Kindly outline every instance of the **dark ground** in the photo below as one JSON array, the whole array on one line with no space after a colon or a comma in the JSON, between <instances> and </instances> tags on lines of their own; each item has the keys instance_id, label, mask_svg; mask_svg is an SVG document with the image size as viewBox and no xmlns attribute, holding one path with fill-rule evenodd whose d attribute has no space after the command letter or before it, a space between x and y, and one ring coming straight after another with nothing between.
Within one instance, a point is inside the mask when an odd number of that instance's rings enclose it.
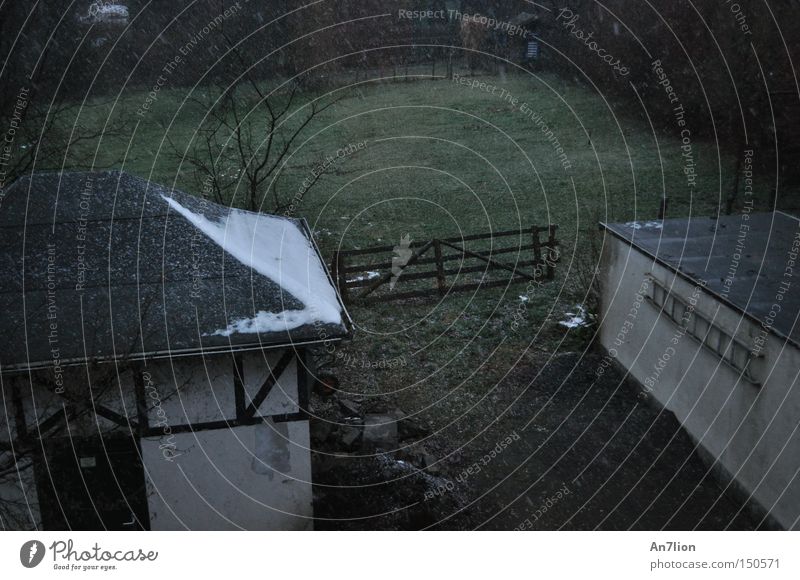
<instances>
[{"instance_id":1,"label":"dark ground","mask_svg":"<svg viewBox=\"0 0 800 580\"><path fill-rule=\"evenodd\" d=\"M542 354L541 363L517 368L468 414L443 430L430 434L430 427L403 418L402 412L379 403L346 399L335 394L325 397L313 396L314 411L323 419L312 420L312 435L316 529L521 529L623 530L754 529L758 523L730 493L725 493L700 459L693 443L672 414L647 403L636 386L612 370L593 383L600 354L564 353L549 361ZM397 417L399 444L387 453L370 450L362 440L361 419L369 413L383 413Z\"/></svg>"}]
</instances>

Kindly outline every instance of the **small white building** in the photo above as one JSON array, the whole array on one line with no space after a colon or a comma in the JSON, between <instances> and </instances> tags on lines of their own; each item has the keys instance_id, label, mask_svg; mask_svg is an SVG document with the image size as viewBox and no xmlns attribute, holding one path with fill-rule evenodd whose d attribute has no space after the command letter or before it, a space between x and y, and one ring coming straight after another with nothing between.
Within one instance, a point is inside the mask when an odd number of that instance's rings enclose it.
<instances>
[{"instance_id":1,"label":"small white building","mask_svg":"<svg viewBox=\"0 0 800 580\"><path fill-rule=\"evenodd\" d=\"M4 334L0 338L0 520L4 529L206 529L311 529L313 524L308 416L308 347L337 341L348 335L349 320L305 222L228 208L118 172L40 174L17 181L5 191L0 212L0 315Z\"/></svg>"},{"instance_id":2,"label":"small white building","mask_svg":"<svg viewBox=\"0 0 800 580\"><path fill-rule=\"evenodd\" d=\"M600 266L601 298L599 341L608 353L605 363L618 362L642 385L643 396L674 413L725 485L732 485L769 526L800 530L800 383L800 326L797 319L800 314L800 219L781 213L751 213L713 218L697 218L601 225L606 234Z\"/></svg>"}]
</instances>

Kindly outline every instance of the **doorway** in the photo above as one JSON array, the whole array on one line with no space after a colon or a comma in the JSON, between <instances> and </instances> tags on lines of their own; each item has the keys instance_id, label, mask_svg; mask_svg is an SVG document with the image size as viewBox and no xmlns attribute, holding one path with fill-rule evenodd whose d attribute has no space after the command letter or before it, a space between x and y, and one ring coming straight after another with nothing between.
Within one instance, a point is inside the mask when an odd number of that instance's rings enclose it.
<instances>
[{"instance_id":1,"label":"doorway","mask_svg":"<svg viewBox=\"0 0 800 580\"><path fill-rule=\"evenodd\" d=\"M139 530L150 529L144 474L139 447L136 440L127 436L113 435L104 437L78 438L55 438L44 443L44 451L38 458L36 474L42 523L45 530Z\"/></svg>"}]
</instances>

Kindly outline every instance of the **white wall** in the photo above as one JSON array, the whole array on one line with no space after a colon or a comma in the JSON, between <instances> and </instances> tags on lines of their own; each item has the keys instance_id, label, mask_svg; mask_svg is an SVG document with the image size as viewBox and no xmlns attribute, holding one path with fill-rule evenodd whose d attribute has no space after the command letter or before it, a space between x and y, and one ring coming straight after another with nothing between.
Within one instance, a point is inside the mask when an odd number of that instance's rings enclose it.
<instances>
[{"instance_id":1,"label":"white wall","mask_svg":"<svg viewBox=\"0 0 800 580\"><path fill-rule=\"evenodd\" d=\"M312 529L311 469L308 452L309 438L307 422L298 422L237 427L233 429L179 434L174 437L181 454L168 461L162 456L158 439L143 439L142 446L148 477L148 501L152 530L217 530L238 529L263 530Z\"/></svg>"},{"instance_id":2,"label":"white wall","mask_svg":"<svg viewBox=\"0 0 800 580\"><path fill-rule=\"evenodd\" d=\"M800 364L800 351L770 332L761 358L752 365L761 386L748 382L712 352L687 335L674 345L671 341L678 327L652 304L645 302L635 310L635 298L647 274L651 274L686 300L694 293L695 286L619 239L607 233L601 267L602 285L600 341L631 373L660 404L673 412L689 432L753 498L783 526L800 530L800 482L796 476L800 463L800 387L796 380ZM696 310L750 346L761 331L760 327L704 292L700 292ZM671 345L677 353L666 362L655 380L657 366ZM628 315L633 309L637 312L633 319Z\"/></svg>"},{"instance_id":3,"label":"white wall","mask_svg":"<svg viewBox=\"0 0 800 580\"><path fill-rule=\"evenodd\" d=\"M165 428L163 436L141 440L148 487L148 499L152 530L196 529L251 529L256 530L311 529L313 521L309 430L307 421L275 423L270 420L266 424L175 434ZM153 387L145 389L152 401L155 397L151 393L164 393L159 412L157 407L150 411L150 427L156 426L166 418L170 425L194 422L213 421L236 416L231 357L210 358L201 366L190 360L165 361L148 365ZM262 416L297 412L297 363L293 360L260 408ZM283 352L266 351L246 354L243 358L245 405L249 404Z\"/></svg>"}]
</instances>

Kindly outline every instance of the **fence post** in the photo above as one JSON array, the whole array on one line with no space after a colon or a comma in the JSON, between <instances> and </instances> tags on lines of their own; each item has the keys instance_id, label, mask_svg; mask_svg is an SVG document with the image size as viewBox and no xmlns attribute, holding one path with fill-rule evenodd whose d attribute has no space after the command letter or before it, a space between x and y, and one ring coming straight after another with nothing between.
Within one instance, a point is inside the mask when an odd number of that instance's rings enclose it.
<instances>
[{"instance_id":1,"label":"fence post","mask_svg":"<svg viewBox=\"0 0 800 580\"><path fill-rule=\"evenodd\" d=\"M537 226L531 226L531 232L533 248L533 256L534 260L533 269L533 275L538 278L537 274L541 265L541 248L539 234L541 229Z\"/></svg>"},{"instance_id":2,"label":"fence post","mask_svg":"<svg viewBox=\"0 0 800 580\"><path fill-rule=\"evenodd\" d=\"M556 250L555 249L557 244L556 233L557 226L551 223L548 228L548 241L547 276L548 280L552 280L554 277L554 262L557 256Z\"/></svg>"},{"instance_id":3,"label":"fence post","mask_svg":"<svg viewBox=\"0 0 800 580\"><path fill-rule=\"evenodd\" d=\"M449 48L447 56L447 71L446 75L447 79L452 80L453 76L453 48Z\"/></svg>"},{"instance_id":4,"label":"fence post","mask_svg":"<svg viewBox=\"0 0 800 580\"><path fill-rule=\"evenodd\" d=\"M446 294L446 284L442 256L441 245L440 240L436 239L434 241L434 248L436 264L437 274L436 278L437 280L437 285L440 295L443 296Z\"/></svg>"},{"instance_id":5,"label":"fence post","mask_svg":"<svg viewBox=\"0 0 800 580\"><path fill-rule=\"evenodd\" d=\"M334 254L333 275L335 280L341 297L345 305L349 305L349 296L344 261L344 257L340 251L336 250Z\"/></svg>"}]
</instances>

